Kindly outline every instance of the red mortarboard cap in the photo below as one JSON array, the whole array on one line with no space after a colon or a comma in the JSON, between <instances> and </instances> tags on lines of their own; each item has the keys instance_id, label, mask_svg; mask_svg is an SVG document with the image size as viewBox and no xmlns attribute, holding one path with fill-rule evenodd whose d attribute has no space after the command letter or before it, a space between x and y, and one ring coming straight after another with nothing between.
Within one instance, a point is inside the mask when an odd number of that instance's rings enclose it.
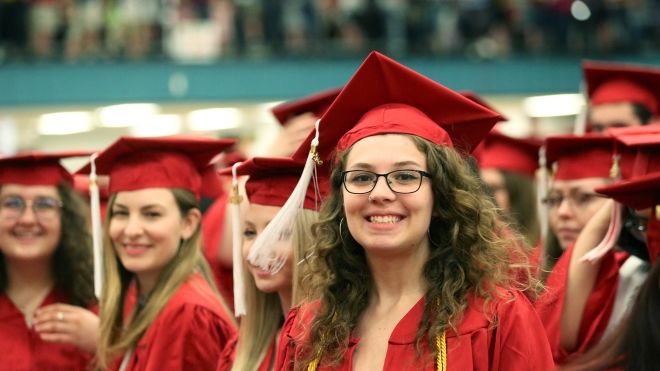
<instances>
[{"instance_id":1,"label":"red mortarboard cap","mask_svg":"<svg viewBox=\"0 0 660 371\"><path fill-rule=\"evenodd\" d=\"M201 189L201 196L208 198L214 199L220 196L225 193L223 182L217 173L216 164L210 164L205 167L201 172L201 180L202 184Z\"/></svg>"},{"instance_id":2,"label":"red mortarboard cap","mask_svg":"<svg viewBox=\"0 0 660 371\"><path fill-rule=\"evenodd\" d=\"M643 209L655 206L660 204L660 172L655 172L642 176L636 177L630 180L620 182L606 186L597 188L596 191L606 195L627 206L637 209Z\"/></svg>"},{"instance_id":3,"label":"red mortarboard cap","mask_svg":"<svg viewBox=\"0 0 660 371\"><path fill-rule=\"evenodd\" d=\"M508 121L508 118L507 118L498 111L491 105L488 103L481 97L475 93L470 91L461 91L460 94L476 103L477 103L485 107L494 112L498 113L502 117L501 121Z\"/></svg>"},{"instance_id":4,"label":"red mortarboard cap","mask_svg":"<svg viewBox=\"0 0 660 371\"><path fill-rule=\"evenodd\" d=\"M286 102L273 107L271 110L273 114L277 119L281 125L285 125L289 119L296 116L307 112L311 112L317 117L321 117L332 103L335 99L341 90L341 88L337 88L328 90L299 99Z\"/></svg>"},{"instance_id":5,"label":"red mortarboard cap","mask_svg":"<svg viewBox=\"0 0 660 371\"><path fill-rule=\"evenodd\" d=\"M527 175L533 178L538 166L538 156L542 141L538 139L529 138L523 139L510 137L496 131L492 131L478 147L482 149L477 159L480 168L493 168Z\"/></svg>"},{"instance_id":6,"label":"red mortarboard cap","mask_svg":"<svg viewBox=\"0 0 660 371\"><path fill-rule=\"evenodd\" d=\"M654 116L659 114L660 100L660 68L654 67L601 62L587 61L582 64L583 71L587 87L587 91L591 105L596 105L608 103L629 102L639 103L647 107Z\"/></svg>"},{"instance_id":7,"label":"red mortarboard cap","mask_svg":"<svg viewBox=\"0 0 660 371\"><path fill-rule=\"evenodd\" d=\"M599 135L587 134L583 136L572 135L566 135L554 136L546 138L546 151L547 163L551 165L556 162L556 170L554 175L554 179L559 180L571 180L596 177L599 178L609 178L613 163L614 139L610 137Z\"/></svg>"},{"instance_id":8,"label":"red mortarboard cap","mask_svg":"<svg viewBox=\"0 0 660 371\"><path fill-rule=\"evenodd\" d=\"M109 185L109 193L155 187L178 188L189 190L199 198L202 186L201 173L207 166L210 160L220 152L234 144L236 140L230 139L213 139L181 136L177 137L143 138L121 137L97 156L96 162L96 174L106 174L110 176ZM87 164L79 173L89 173L91 165Z\"/></svg>"},{"instance_id":9,"label":"red mortarboard cap","mask_svg":"<svg viewBox=\"0 0 660 371\"><path fill-rule=\"evenodd\" d=\"M60 164L60 160L64 158L89 156L92 152L88 151L67 151L54 153L31 152L0 158L0 184L42 185L51 186L55 186L64 183L73 184L73 175Z\"/></svg>"},{"instance_id":10,"label":"red mortarboard cap","mask_svg":"<svg viewBox=\"0 0 660 371\"><path fill-rule=\"evenodd\" d=\"M236 172L240 177L248 174L249 178L245 185L247 196L250 203L271 206L282 207L291 195L300 178L304 165L290 158L277 158L255 157L237 166ZM325 164L317 170L319 195L317 196L314 186L310 184L305 195L304 208L312 210L318 210L322 200L327 194L329 190L329 172ZM220 175L231 175L231 168L227 168L220 171Z\"/></svg>"},{"instance_id":11,"label":"red mortarboard cap","mask_svg":"<svg viewBox=\"0 0 660 371\"><path fill-rule=\"evenodd\" d=\"M485 137L495 123L503 119L500 115L377 52L372 52L365 60L320 120L318 153L321 159L328 159L335 150L341 152L359 140L374 135L390 133L412 134L438 144L452 146L468 153ZM306 161L314 134L312 132L292 156L299 161Z\"/></svg>"},{"instance_id":12,"label":"red mortarboard cap","mask_svg":"<svg viewBox=\"0 0 660 371\"><path fill-rule=\"evenodd\" d=\"M651 173L656 172L660 172L660 125L655 124L642 126L611 129L608 132L619 142L626 146L620 150L625 153L625 157L634 159L631 161L626 161L620 164L625 179L631 179Z\"/></svg>"}]
</instances>

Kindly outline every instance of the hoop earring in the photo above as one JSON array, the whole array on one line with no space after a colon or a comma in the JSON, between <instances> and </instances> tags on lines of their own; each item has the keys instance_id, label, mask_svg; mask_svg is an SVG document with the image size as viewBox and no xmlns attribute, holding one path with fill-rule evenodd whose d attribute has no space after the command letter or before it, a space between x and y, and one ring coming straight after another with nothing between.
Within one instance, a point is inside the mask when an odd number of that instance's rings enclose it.
<instances>
[{"instance_id":1,"label":"hoop earring","mask_svg":"<svg viewBox=\"0 0 660 371\"><path fill-rule=\"evenodd\" d=\"M342 227L344 219L343 216L340 220L339 226L339 230L340 238L343 244L345 244L344 237L343 239Z\"/></svg>"}]
</instances>

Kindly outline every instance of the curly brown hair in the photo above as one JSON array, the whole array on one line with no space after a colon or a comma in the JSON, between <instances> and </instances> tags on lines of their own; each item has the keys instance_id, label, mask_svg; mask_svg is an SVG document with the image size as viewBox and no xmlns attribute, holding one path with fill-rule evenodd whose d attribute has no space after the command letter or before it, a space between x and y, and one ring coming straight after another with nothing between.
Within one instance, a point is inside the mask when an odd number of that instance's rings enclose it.
<instances>
[{"instance_id":1,"label":"curly brown hair","mask_svg":"<svg viewBox=\"0 0 660 371\"><path fill-rule=\"evenodd\" d=\"M62 184L57 187L58 193L62 201L61 217L61 236L51 261L54 283L55 287L64 293L68 299L68 303L76 306L87 307L95 302L93 283L92 244L88 226L88 206L69 184ZM4 256L0 253L0 291L4 292L7 288L8 280Z\"/></svg>"},{"instance_id":2,"label":"curly brown hair","mask_svg":"<svg viewBox=\"0 0 660 371\"><path fill-rule=\"evenodd\" d=\"M521 237L510 230L499 218L497 209L488 196L482 183L469 168L463 156L454 149L438 145L415 136L409 136L426 158L434 195L432 219L428 229L430 253L421 273L427 285L423 318L417 332L417 349L425 338L430 348L434 350L435 337L450 328L456 329L468 304L468 295L484 298L486 303L491 303L500 288L515 288L524 289L538 282L531 273L520 241ZM312 231L315 241L316 258L308 261L314 273L309 278L322 305L312 324L308 340L304 345L298 364L304 365L320 357L322 362L330 364L340 361L347 346L349 337L368 305L373 283L364 250L352 237L342 221L344 217L342 189L342 175L350 149L339 155L331 175L331 193L321 211L319 223L315 224ZM512 265L525 274L522 280L520 272L512 274Z\"/></svg>"}]
</instances>

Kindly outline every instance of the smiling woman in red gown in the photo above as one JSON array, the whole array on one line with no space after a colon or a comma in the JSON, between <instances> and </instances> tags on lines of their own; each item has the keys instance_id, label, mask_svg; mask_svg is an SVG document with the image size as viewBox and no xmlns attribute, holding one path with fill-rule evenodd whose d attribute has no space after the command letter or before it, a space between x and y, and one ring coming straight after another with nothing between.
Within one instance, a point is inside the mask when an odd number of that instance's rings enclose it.
<instances>
[{"instance_id":1,"label":"smiling woman in red gown","mask_svg":"<svg viewBox=\"0 0 660 371\"><path fill-rule=\"evenodd\" d=\"M293 309L284 326L276 361L278 370L447 370L545 370L553 367L549 346L540 321L510 273L511 246L516 243L497 221L496 209L462 155L470 151L488 132L500 116L378 53L371 53L319 122L318 156L327 161L335 148L337 153L331 178L331 192L321 211L321 222L314 227L316 257L311 260L313 275L308 279L317 283L319 298ZM309 151L309 142L301 151ZM296 152L294 159L304 155Z\"/></svg>"},{"instance_id":2,"label":"smiling woman in red gown","mask_svg":"<svg viewBox=\"0 0 660 371\"><path fill-rule=\"evenodd\" d=\"M85 204L73 190L73 176L59 164L61 158L87 155L83 153L27 153L0 159L0 347L3 353L0 357L0 370L86 370L94 352L98 328L98 317L86 308L95 303L92 278L91 241L87 228Z\"/></svg>"}]
</instances>

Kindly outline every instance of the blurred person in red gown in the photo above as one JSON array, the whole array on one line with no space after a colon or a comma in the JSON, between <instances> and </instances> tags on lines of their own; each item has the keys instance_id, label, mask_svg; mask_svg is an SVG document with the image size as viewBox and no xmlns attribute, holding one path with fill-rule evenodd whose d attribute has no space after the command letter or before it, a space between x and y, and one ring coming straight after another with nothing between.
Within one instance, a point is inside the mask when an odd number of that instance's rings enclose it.
<instances>
[{"instance_id":1,"label":"blurred person in red gown","mask_svg":"<svg viewBox=\"0 0 660 371\"><path fill-rule=\"evenodd\" d=\"M94 312L96 307L92 279L91 239L88 229L87 207L73 189L73 176L59 163L62 158L85 156L89 153L65 153L26 153L0 159L0 334L0 347L3 351L0 370L44 370L51 369L86 370L95 352L99 321Z\"/></svg>"}]
</instances>

